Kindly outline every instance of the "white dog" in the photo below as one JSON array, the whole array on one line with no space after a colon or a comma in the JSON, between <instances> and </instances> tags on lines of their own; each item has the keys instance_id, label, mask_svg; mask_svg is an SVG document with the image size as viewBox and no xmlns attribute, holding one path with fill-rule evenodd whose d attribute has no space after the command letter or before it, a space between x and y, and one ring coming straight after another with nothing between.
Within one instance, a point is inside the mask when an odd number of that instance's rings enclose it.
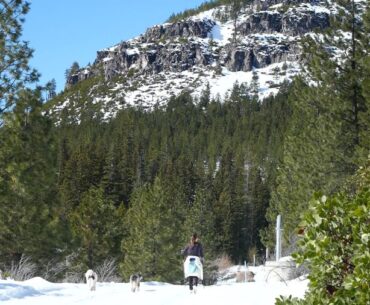
<instances>
[{"instance_id":1,"label":"white dog","mask_svg":"<svg viewBox=\"0 0 370 305\"><path fill-rule=\"evenodd\" d=\"M135 273L137 274L132 274L130 277L131 290L132 292L139 291L140 287L140 283L142 279L142 277L141 273Z\"/></svg>"},{"instance_id":2,"label":"white dog","mask_svg":"<svg viewBox=\"0 0 370 305\"><path fill-rule=\"evenodd\" d=\"M93 270L90 269L85 273L86 281L90 291L95 291L96 289L97 275Z\"/></svg>"}]
</instances>

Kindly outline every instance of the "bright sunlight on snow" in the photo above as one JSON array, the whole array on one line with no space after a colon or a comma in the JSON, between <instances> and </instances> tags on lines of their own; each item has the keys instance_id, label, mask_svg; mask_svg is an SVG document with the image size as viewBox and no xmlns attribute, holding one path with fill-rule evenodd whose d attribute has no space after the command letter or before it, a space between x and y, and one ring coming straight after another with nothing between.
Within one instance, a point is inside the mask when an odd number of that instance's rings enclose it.
<instances>
[{"instance_id":1,"label":"bright sunlight on snow","mask_svg":"<svg viewBox=\"0 0 370 305\"><path fill-rule=\"evenodd\" d=\"M143 282L139 292L131 292L129 283L98 283L96 291L89 291L86 284L56 283L51 283L41 278L34 278L28 281L20 282L9 280L0 280L0 300L3 305L62 305L77 304L81 305L104 304L114 305L118 304L153 305L168 305L193 304L205 304L220 305L232 303L236 305L240 304L247 305L271 305L275 303L275 298L281 295L303 297L308 281L304 279L296 279L288 281L281 281L277 278L272 276L271 272L264 266L248 267L248 270L255 273L255 282L236 283L235 279L221 281L211 286L199 286L196 294L190 294L187 285L175 285L157 282Z\"/></svg>"}]
</instances>

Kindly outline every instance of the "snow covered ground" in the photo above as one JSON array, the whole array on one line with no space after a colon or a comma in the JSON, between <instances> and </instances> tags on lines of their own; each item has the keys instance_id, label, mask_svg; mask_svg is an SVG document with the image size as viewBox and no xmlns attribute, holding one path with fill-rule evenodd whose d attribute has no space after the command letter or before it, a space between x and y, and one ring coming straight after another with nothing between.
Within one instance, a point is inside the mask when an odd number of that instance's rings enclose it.
<instances>
[{"instance_id":1,"label":"snow covered ground","mask_svg":"<svg viewBox=\"0 0 370 305\"><path fill-rule=\"evenodd\" d=\"M88 290L86 284L52 283L40 278L35 278L22 282L7 280L0 280L0 303L4 305L68 305L72 304L87 305L99 304L106 305L126 304L145 305L167 305L198 304L222 305L231 303L235 305L269 305L275 303L275 298L281 295L302 297L307 287L308 281L299 279L284 282L271 278L267 278L267 270L262 266L248 269L256 273L255 282L237 283L233 280L228 280L212 286L199 286L196 294L190 294L187 286L155 282L142 282L141 290L135 293L131 292L129 283L98 283L96 291L92 292Z\"/></svg>"}]
</instances>

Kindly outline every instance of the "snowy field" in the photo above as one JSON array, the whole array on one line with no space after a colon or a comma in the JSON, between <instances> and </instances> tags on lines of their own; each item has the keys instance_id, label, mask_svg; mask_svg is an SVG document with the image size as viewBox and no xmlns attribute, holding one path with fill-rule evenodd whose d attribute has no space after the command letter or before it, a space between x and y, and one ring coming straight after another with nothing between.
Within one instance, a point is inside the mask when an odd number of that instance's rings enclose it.
<instances>
[{"instance_id":1,"label":"snowy field","mask_svg":"<svg viewBox=\"0 0 370 305\"><path fill-rule=\"evenodd\" d=\"M98 283L96 291L90 292L85 284L51 283L41 278L34 278L28 281L20 282L9 280L0 280L0 304L5 305L68 305L72 304L87 305L99 304L106 305L126 304L145 305L168 305L197 304L222 305L231 303L235 305L271 305L275 303L275 298L281 295L302 297L307 287L307 280L297 279L289 281L279 281L271 277L266 280L266 271L261 267L256 267L252 271L256 273L255 282L237 283L233 280L228 280L212 286L199 286L196 294L190 294L187 286L175 285L156 282L142 282L141 290L135 293L131 292L129 283Z\"/></svg>"}]
</instances>

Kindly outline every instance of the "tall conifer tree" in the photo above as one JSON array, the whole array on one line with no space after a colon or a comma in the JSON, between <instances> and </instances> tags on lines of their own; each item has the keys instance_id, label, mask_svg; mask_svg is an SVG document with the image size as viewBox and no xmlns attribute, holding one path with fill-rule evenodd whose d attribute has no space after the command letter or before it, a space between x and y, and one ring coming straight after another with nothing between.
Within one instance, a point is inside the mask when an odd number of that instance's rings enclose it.
<instances>
[{"instance_id":1,"label":"tall conifer tree","mask_svg":"<svg viewBox=\"0 0 370 305\"><path fill-rule=\"evenodd\" d=\"M160 179L156 178L153 185L146 185L136 190L133 196L130 209L127 215L126 222L128 233L128 237L122 244L122 248L124 259L121 268L124 278L128 278L130 274L139 271L143 273L148 280L174 281L179 279L181 270L179 258L181 246L181 235L180 224L176 214L176 205L173 204L172 199L164 187Z\"/></svg>"},{"instance_id":2,"label":"tall conifer tree","mask_svg":"<svg viewBox=\"0 0 370 305\"><path fill-rule=\"evenodd\" d=\"M116 230L120 228L118 216L118 211L109 199L105 199L101 188L92 187L83 194L80 203L70 214L70 220L73 233L80 243L80 261L90 268L94 268L108 257L113 257L117 255L118 246L114 243L118 241L116 237L123 233Z\"/></svg>"},{"instance_id":3,"label":"tall conifer tree","mask_svg":"<svg viewBox=\"0 0 370 305\"><path fill-rule=\"evenodd\" d=\"M20 40L22 33L22 24L30 6L28 2L23 0L11 1L13 0L1 0L0 3L0 115L5 111L10 109L16 103L17 97L17 93L25 84L36 81L38 77L38 73L29 66L29 61L32 56L33 50L29 48L28 43ZM0 117L0 127L2 122Z\"/></svg>"},{"instance_id":4,"label":"tall conifer tree","mask_svg":"<svg viewBox=\"0 0 370 305\"><path fill-rule=\"evenodd\" d=\"M32 255L34 259L45 258L53 249L52 232L47 229L52 219L53 210L58 200L54 198L55 192L55 166L53 137L51 121L46 117L42 115L42 108L41 95L39 91L26 90L19 92L19 98L15 107L3 115L4 125L0 130L0 140L2 144L0 150L0 162L1 166L0 177L0 241L2 245L0 251L1 257L6 258L18 259L23 254Z\"/></svg>"},{"instance_id":5,"label":"tall conifer tree","mask_svg":"<svg viewBox=\"0 0 370 305\"><path fill-rule=\"evenodd\" d=\"M283 218L286 238L294 236L294 229L299 221L301 212L306 209L308 202L314 191L321 191L327 194L331 194L339 190L345 179L353 173L366 157L369 152L370 122L369 106L364 96L364 89L361 85L365 79L363 59L370 51L367 34L361 19L362 12L358 8L359 3L354 1L338 1L338 13L333 17L332 27L321 35L313 38L308 38L303 42L306 61L305 66L305 74L296 81L290 100L293 111L292 119L284 145L284 160L278 174L277 187L273 194L268 216L272 227L277 214L282 214Z\"/></svg>"}]
</instances>

